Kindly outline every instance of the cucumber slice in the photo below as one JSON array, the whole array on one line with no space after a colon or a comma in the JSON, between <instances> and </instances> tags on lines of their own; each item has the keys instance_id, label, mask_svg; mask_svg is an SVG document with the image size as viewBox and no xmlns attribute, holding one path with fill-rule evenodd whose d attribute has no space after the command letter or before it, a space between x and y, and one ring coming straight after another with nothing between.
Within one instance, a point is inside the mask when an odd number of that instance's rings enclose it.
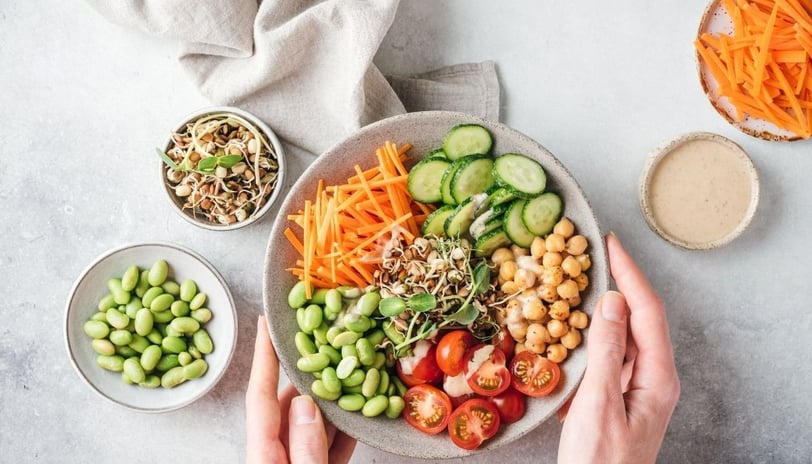
<instances>
[{"instance_id":1,"label":"cucumber slice","mask_svg":"<svg viewBox=\"0 0 812 464\"><path fill-rule=\"evenodd\" d=\"M425 157L441 157L447 159L447 155L443 149L444 148L436 148L428 153Z\"/></svg>"},{"instance_id":2,"label":"cucumber slice","mask_svg":"<svg viewBox=\"0 0 812 464\"><path fill-rule=\"evenodd\" d=\"M454 205L444 205L433 212L427 217L421 228L421 235L427 235L431 234L438 235L444 235L444 225L446 220L454 210Z\"/></svg>"},{"instance_id":3,"label":"cucumber slice","mask_svg":"<svg viewBox=\"0 0 812 464\"><path fill-rule=\"evenodd\" d=\"M440 157L431 157L423 159L419 162L409 171L407 184L408 192L414 200L424 203L435 203L441 201L442 197L441 190L442 179L445 172L451 163L445 159Z\"/></svg>"},{"instance_id":4,"label":"cucumber slice","mask_svg":"<svg viewBox=\"0 0 812 464\"><path fill-rule=\"evenodd\" d=\"M471 224L475 218L474 213L481 202L488 196L484 194L473 195L467 198L461 203L455 207L454 211L448 216L444 224L445 235L449 237L457 237L468 233Z\"/></svg>"},{"instance_id":5,"label":"cucumber slice","mask_svg":"<svg viewBox=\"0 0 812 464\"><path fill-rule=\"evenodd\" d=\"M443 174L441 182L441 198L443 202L448 205L456 205L457 203L454 199L451 193L451 182L456 171L460 166L460 164L455 162L450 165Z\"/></svg>"},{"instance_id":6,"label":"cucumber slice","mask_svg":"<svg viewBox=\"0 0 812 464\"><path fill-rule=\"evenodd\" d=\"M489 256L497 249L511 244L511 240L502 228L498 228L484 235L477 239L474 246L475 257L484 257Z\"/></svg>"},{"instance_id":7,"label":"cucumber slice","mask_svg":"<svg viewBox=\"0 0 812 464\"><path fill-rule=\"evenodd\" d=\"M493 143L490 132L482 126L474 124L462 124L451 128L448 132L443 143L443 149L450 160L456 160L463 157L475 154L489 154Z\"/></svg>"},{"instance_id":8,"label":"cucumber slice","mask_svg":"<svg viewBox=\"0 0 812 464\"><path fill-rule=\"evenodd\" d=\"M478 216L476 218L469 227L469 233L475 240L489 232L503 225L504 208L500 207L498 208L490 208Z\"/></svg>"},{"instance_id":9,"label":"cucumber slice","mask_svg":"<svg viewBox=\"0 0 812 464\"><path fill-rule=\"evenodd\" d=\"M517 197L527 199L532 198L542 193L546 186L546 174L543 168L538 162L524 155L513 153L509 153L499 156L494 163L494 170L493 174L495 179L498 184Z\"/></svg>"},{"instance_id":10,"label":"cucumber slice","mask_svg":"<svg viewBox=\"0 0 812 464\"><path fill-rule=\"evenodd\" d=\"M524 248L529 248L533 241L535 235L527 229L522 218L522 212L527 200L515 200L510 206L505 216L504 229L507 235L514 244Z\"/></svg>"},{"instance_id":11,"label":"cucumber slice","mask_svg":"<svg viewBox=\"0 0 812 464\"><path fill-rule=\"evenodd\" d=\"M502 206L505 210L507 207L507 203L516 199L516 196L503 187L499 187L494 184L487 192L489 195L477 214L482 214L488 208L499 206Z\"/></svg>"},{"instance_id":12,"label":"cucumber slice","mask_svg":"<svg viewBox=\"0 0 812 464\"><path fill-rule=\"evenodd\" d=\"M550 233L560 218L563 210L563 203L561 199L557 194L551 192L547 192L535 198L528 200L524 206L522 212L522 219L525 225L530 232L538 236L543 236Z\"/></svg>"},{"instance_id":13,"label":"cucumber slice","mask_svg":"<svg viewBox=\"0 0 812 464\"><path fill-rule=\"evenodd\" d=\"M455 161L461 165L455 171L450 184L450 189L451 195L458 204L472 195L485 192L494 185L493 174L493 170L494 162L488 155L472 155Z\"/></svg>"}]
</instances>

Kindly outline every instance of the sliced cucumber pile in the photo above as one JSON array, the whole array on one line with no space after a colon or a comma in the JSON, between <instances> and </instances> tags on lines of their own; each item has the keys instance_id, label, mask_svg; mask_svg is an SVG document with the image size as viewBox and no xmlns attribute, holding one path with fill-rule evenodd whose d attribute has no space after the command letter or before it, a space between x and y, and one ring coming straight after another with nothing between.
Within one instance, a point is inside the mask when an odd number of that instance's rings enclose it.
<instances>
[{"instance_id":1,"label":"sliced cucumber pile","mask_svg":"<svg viewBox=\"0 0 812 464\"><path fill-rule=\"evenodd\" d=\"M432 151L410 171L408 182L409 193L417 201L442 205L428 216L420 231L424 234L471 237L475 242L474 248L477 256L489 256L495 249L512 244L528 248L535 237L549 234L563 213L563 202L558 194L546 191L547 179L544 169L537 161L519 153L507 153L493 157L490 153L493 145L491 134L485 127L474 124L461 124L450 129L444 139L442 147Z\"/></svg>"}]
</instances>

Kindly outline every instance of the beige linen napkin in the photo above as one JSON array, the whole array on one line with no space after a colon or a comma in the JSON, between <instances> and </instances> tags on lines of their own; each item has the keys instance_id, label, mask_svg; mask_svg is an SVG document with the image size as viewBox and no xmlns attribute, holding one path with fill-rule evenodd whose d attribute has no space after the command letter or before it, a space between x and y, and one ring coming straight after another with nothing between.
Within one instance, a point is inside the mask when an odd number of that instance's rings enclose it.
<instances>
[{"instance_id":1,"label":"beige linen napkin","mask_svg":"<svg viewBox=\"0 0 812 464\"><path fill-rule=\"evenodd\" d=\"M259 3L255 0L87 0L93 8L114 23L137 28L153 35L180 40L180 62L202 94L214 104L234 105L256 114L275 130L291 154L292 182L312 158L371 122L407 111L439 109L462 111L495 120L499 118L499 86L493 62L457 65L416 76L385 78L371 61L395 17L398 0L266 0Z\"/></svg>"}]
</instances>

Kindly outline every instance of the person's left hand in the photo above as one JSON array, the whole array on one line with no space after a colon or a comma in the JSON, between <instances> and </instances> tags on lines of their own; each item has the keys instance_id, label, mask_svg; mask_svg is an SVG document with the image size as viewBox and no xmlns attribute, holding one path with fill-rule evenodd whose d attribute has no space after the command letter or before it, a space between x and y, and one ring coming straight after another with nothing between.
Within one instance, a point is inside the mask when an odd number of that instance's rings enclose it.
<instances>
[{"instance_id":1,"label":"person's left hand","mask_svg":"<svg viewBox=\"0 0 812 464\"><path fill-rule=\"evenodd\" d=\"M246 462L250 464L323 463L347 464L356 445L355 440L323 421L320 411L312 398L306 395L299 395L291 384L278 395L279 365L267 329L265 317L259 316L253 362L246 395Z\"/></svg>"}]
</instances>

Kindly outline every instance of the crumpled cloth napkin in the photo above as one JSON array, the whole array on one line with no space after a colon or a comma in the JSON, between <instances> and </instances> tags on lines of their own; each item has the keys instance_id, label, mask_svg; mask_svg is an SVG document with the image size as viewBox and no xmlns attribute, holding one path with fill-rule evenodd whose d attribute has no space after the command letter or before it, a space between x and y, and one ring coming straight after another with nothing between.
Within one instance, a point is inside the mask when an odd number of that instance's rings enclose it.
<instances>
[{"instance_id":1,"label":"crumpled cloth napkin","mask_svg":"<svg viewBox=\"0 0 812 464\"><path fill-rule=\"evenodd\" d=\"M437 109L460 111L495 120L499 119L499 85L493 62L456 65L416 76L385 78L373 63L373 58L395 17L398 0L198 0L87 0L91 7L112 22L161 37L177 39L180 43L179 61L201 93L214 104L238 106L262 118L285 143L286 151L296 157L294 169L306 167L313 155L321 153L369 123L404 112Z\"/></svg>"}]
</instances>

